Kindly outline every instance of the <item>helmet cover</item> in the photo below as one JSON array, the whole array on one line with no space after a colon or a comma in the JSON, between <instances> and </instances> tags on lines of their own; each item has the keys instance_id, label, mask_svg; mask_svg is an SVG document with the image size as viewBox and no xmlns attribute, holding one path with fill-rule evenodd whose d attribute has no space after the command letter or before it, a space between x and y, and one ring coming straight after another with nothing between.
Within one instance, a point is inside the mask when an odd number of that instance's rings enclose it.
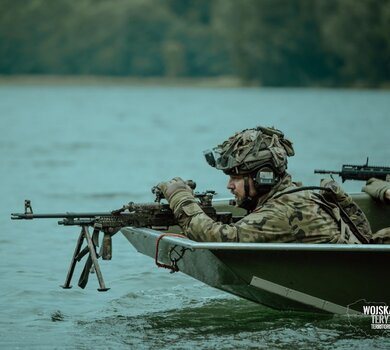
<instances>
[{"instance_id":1,"label":"helmet cover","mask_svg":"<svg viewBox=\"0 0 390 350\"><path fill-rule=\"evenodd\" d=\"M279 130L272 127L258 127L256 128L246 129L235 134L221 144L217 146L213 149L215 156L215 163L211 165L218 169L223 171L227 174L244 175L252 173L258 169L267 166L271 167L278 175L283 174L287 167L287 157L294 155L293 145L288 139L284 138L284 134Z\"/></svg>"}]
</instances>

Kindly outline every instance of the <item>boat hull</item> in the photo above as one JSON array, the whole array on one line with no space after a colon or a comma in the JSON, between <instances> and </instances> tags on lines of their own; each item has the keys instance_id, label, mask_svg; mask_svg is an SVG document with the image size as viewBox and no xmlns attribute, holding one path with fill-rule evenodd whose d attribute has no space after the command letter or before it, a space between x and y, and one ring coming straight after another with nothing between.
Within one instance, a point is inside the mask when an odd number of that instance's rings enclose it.
<instances>
[{"instance_id":1,"label":"boat hull","mask_svg":"<svg viewBox=\"0 0 390 350\"><path fill-rule=\"evenodd\" d=\"M126 228L122 229L123 234L138 251L153 258L156 257L157 240L159 240L157 256L160 263L171 265L176 258L178 270L211 286L267 306L280 310L319 311L340 314L362 312L362 303L384 303L390 306L390 281L386 278L390 264L390 245L285 244L259 243L202 243L167 235L160 239L161 232L143 228Z\"/></svg>"},{"instance_id":2,"label":"boat hull","mask_svg":"<svg viewBox=\"0 0 390 350\"><path fill-rule=\"evenodd\" d=\"M390 305L390 281L387 277L390 264L390 245L297 244L293 243L280 244L266 243L213 243L192 241L184 237L165 236L161 238L162 232L144 228L134 228L128 227L122 229L122 233L138 251L157 260L161 263L168 265L177 264L178 270L211 286L246 299L280 310L314 311L341 314L362 312L364 304L376 303ZM381 205L364 194L356 194L354 197L366 214L374 231L390 225L390 206ZM229 205L226 200L214 203L219 211L230 211L235 215L242 215L243 211Z\"/></svg>"}]
</instances>

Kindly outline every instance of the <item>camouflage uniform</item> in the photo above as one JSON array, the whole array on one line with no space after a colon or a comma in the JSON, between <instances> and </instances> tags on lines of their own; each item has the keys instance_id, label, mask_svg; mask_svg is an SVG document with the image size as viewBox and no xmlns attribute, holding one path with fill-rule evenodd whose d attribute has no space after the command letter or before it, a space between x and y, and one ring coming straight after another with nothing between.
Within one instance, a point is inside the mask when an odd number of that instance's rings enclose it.
<instances>
[{"instance_id":1,"label":"camouflage uniform","mask_svg":"<svg viewBox=\"0 0 390 350\"><path fill-rule=\"evenodd\" d=\"M390 202L385 198L385 194L387 190L390 190L390 176L387 176L387 181L384 181L379 179L373 178L367 181L366 187L365 185L362 189L362 190L367 193L375 199L381 201L381 202L390 204Z\"/></svg>"},{"instance_id":2,"label":"camouflage uniform","mask_svg":"<svg viewBox=\"0 0 390 350\"><path fill-rule=\"evenodd\" d=\"M370 195L371 197L384 203L390 204L389 200L385 198L385 194L387 190L390 190L390 176L387 176L386 181L381 180L379 179L373 178L367 181L366 186L363 187L362 190ZM380 230L372 235L371 242L378 244L390 244L390 227L388 227Z\"/></svg>"},{"instance_id":3,"label":"camouflage uniform","mask_svg":"<svg viewBox=\"0 0 390 350\"><path fill-rule=\"evenodd\" d=\"M278 129L258 127L254 129L247 129L237 133L215 148L211 157L211 151L205 151L206 159L210 165L230 175L241 175L245 183L245 197L249 200L240 202L240 206L245 207L250 202L251 212L236 224L225 224L214 221L203 212L190 190L181 179L174 179L172 183L162 183L158 185L168 200L176 218L186 235L190 238L197 241L226 242L277 242L282 243L293 242L316 243L360 243L349 227L342 218L343 208L335 204L341 200L333 201L328 200L322 195L306 189L298 189L286 172L287 164L287 157L294 155L294 150L291 142ZM258 192L266 189L261 196L257 191L258 198L257 202L249 196L248 178L252 178ZM342 201L344 202L344 192L340 192ZM217 160L213 154L219 155Z\"/></svg>"},{"instance_id":4,"label":"camouflage uniform","mask_svg":"<svg viewBox=\"0 0 390 350\"><path fill-rule=\"evenodd\" d=\"M237 223L228 225L214 221L205 214L188 192L180 191L173 195L170 200L170 205L186 235L190 238L197 241L226 242L274 242L285 243L292 242L315 243L346 243L346 238L342 237L340 225L326 210L321 200L311 191L307 190L281 195L277 198L273 198L284 192L296 188L287 174L282 182L262 200L258 204L257 208Z\"/></svg>"}]
</instances>

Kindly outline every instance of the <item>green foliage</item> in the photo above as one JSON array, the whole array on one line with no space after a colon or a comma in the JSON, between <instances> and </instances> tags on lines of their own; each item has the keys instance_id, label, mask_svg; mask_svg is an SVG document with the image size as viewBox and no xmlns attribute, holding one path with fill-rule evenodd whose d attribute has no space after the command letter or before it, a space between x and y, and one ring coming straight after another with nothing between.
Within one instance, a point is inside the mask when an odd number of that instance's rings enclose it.
<instances>
[{"instance_id":1,"label":"green foliage","mask_svg":"<svg viewBox=\"0 0 390 350\"><path fill-rule=\"evenodd\" d=\"M381 86L390 82L390 0L150 0L16 0L0 0L0 74L73 74L151 77L155 76L178 77L195 77L237 75L247 84L260 84L269 86L350 85Z\"/></svg>"},{"instance_id":2,"label":"green foliage","mask_svg":"<svg viewBox=\"0 0 390 350\"><path fill-rule=\"evenodd\" d=\"M294 1L286 0L244 0L245 6L238 2L233 2L231 9L236 25L230 27L229 37L233 38L233 54L241 76L248 82L254 80L266 85L306 85L324 79L329 73L323 57L325 53L319 42L320 36L315 2L311 0Z\"/></svg>"},{"instance_id":3,"label":"green foliage","mask_svg":"<svg viewBox=\"0 0 390 350\"><path fill-rule=\"evenodd\" d=\"M361 1L347 0L339 1L331 0L326 15L326 21L321 22L321 27L324 40L323 45L337 56L340 63L338 72L340 81L348 83L374 86L390 81L390 0L367 0Z\"/></svg>"}]
</instances>

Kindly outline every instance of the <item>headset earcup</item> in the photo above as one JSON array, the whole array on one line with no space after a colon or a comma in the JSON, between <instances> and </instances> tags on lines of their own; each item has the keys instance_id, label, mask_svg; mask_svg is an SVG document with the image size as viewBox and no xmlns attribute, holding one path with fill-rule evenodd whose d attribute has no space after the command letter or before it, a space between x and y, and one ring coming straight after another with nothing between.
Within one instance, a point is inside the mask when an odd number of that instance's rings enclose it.
<instances>
[{"instance_id":1,"label":"headset earcup","mask_svg":"<svg viewBox=\"0 0 390 350\"><path fill-rule=\"evenodd\" d=\"M269 167L261 167L257 172L254 179L255 183L259 186L271 186L275 185L278 181L274 171Z\"/></svg>"}]
</instances>

